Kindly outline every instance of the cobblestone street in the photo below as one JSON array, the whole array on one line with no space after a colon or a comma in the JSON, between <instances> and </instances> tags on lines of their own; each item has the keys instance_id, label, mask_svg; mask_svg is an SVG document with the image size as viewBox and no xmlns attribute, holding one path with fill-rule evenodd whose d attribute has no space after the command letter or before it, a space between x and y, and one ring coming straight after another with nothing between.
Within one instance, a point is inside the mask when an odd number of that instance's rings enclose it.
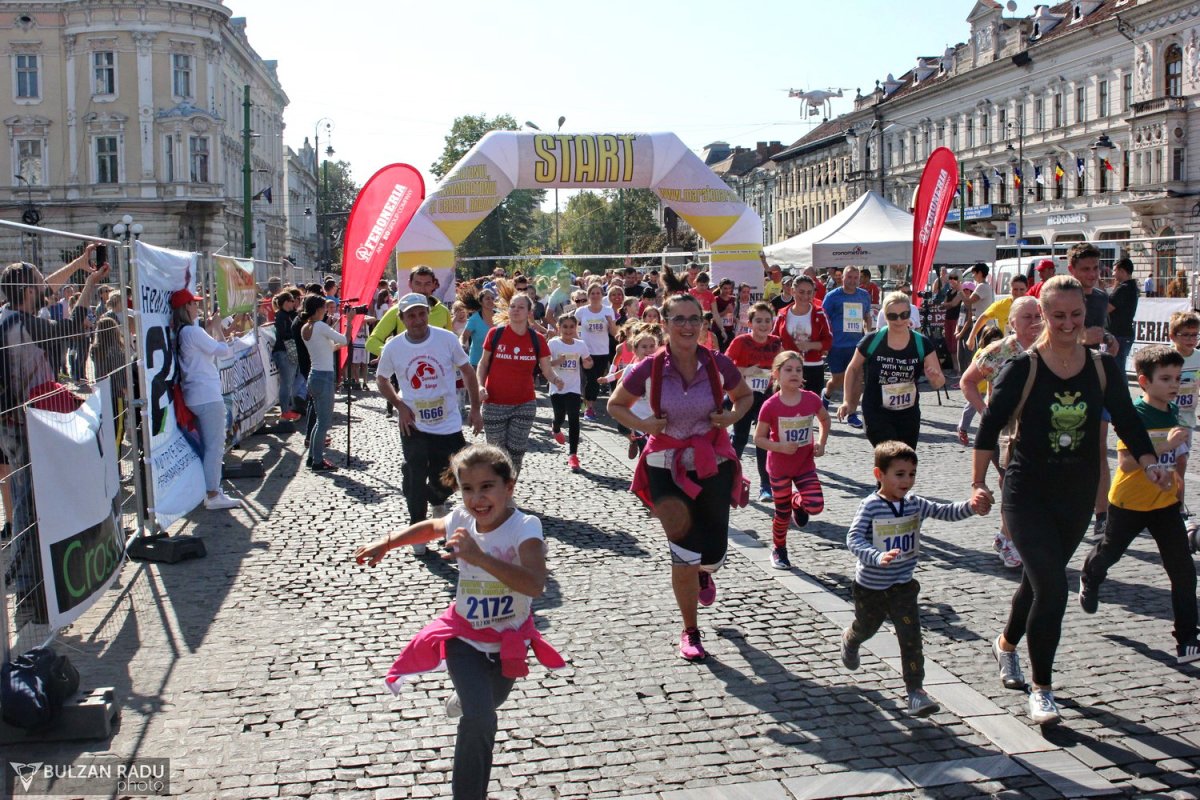
<instances>
[{"instance_id":1,"label":"cobblestone street","mask_svg":"<svg viewBox=\"0 0 1200 800\"><path fill-rule=\"evenodd\" d=\"M535 663L501 710L492 796L499 798L813 798L854 796L1047 798L1098 795L1200 797L1200 669L1175 664L1168 585L1152 540L1139 537L1105 583L1099 614L1083 615L1074 592L1086 544L1071 562L1072 593L1057 663L1056 688L1065 721L1045 734L1028 721L1025 694L1001 687L990 650L1020 573L1003 567L990 547L999 513L957 524L926 523L919 569L928 689L944 710L927 721L906 717L896 641L887 627L864 648L861 670L850 674L838 658L838 633L852 616L849 595L855 561L844 546L845 529L872 482L868 444L862 434L836 422L821 467L827 509L804 530L788 534L793 572L771 569L769 509L758 502L734 513L732 545L715 606L700 613L709 659L696 666L675 656L679 628L662 531L627 490L632 464L607 418L584 425L581 474L567 472L565 451L549 438L549 409L543 400L516 500L541 517L549 547L550 585L535 607L544 634L570 662L565 670L548 673ZM122 722L107 751L87 742L9 747L11 759L29 761L105 752L172 759L172 792L180 796L231 798L406 798L447 796L455 727L443 711L450 684L444 673L420 676L393 699L382 679L404 642L452 598L455 570L444 562L398 550L373 571L355 566L354 547L405 523L398 431L373 393L353 404L353 465L325 475L299 471L303 435L252 439L251 453L263 457L267 478L232 482L247 507L233 513L195 511L183 531L204 537L208 558L169 566L126 564L118 586L60 639L89 686L115 685L122 708ZM968 495L969 453L953 436L962 396L941 406L926 392L917 491L934 499L959 501ZM345 449L345 406L339 397L331 458L341 466ZM1193 479L1187 496L1200 509L1200 492Z\"/></svg>"}]
</instances>

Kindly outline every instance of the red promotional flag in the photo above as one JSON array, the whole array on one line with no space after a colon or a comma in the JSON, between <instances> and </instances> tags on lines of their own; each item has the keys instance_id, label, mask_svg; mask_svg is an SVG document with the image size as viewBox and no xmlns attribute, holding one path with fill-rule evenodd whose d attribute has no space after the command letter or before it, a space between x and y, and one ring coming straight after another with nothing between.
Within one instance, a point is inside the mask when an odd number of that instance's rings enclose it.
<instances>
[{"instance_id":1,"label":"red promotional flag","mask_svg":"<svg viewBox=\"0 0 1200 800\"><path fill-rule=\"evenodd\" d=\"M360 190L349 214L344 239L342 298L356 305L370 304L394 247L425 197L424 182L418 170L408 164L392 164L377 171ZM363 315L355 315L352 328L345 333L352 342L363 322ZM345 364L352 348L346 347L341 352L341 363Z\"/></svg>"},{"instance_id":2,"label":"red promotional flag","mask_svg":"<svg viewBox=\"0 0 1200 800\"><path fill-rule=\"evenodd\" d=\"M920 306L919 292L923 291L932 265L938 242L958 185L957 162L951 150L939 146L930 156L924 168L917 192L914 214L913 243L913 278L912 282L914 302Z\"/></svg>"}]
</instances>

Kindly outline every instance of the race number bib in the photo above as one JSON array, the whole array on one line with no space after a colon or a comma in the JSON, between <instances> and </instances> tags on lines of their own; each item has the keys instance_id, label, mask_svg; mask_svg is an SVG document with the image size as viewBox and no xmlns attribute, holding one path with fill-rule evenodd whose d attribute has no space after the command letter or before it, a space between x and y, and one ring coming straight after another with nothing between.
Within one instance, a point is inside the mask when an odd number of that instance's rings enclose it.
<instances>
[{"instance_id":1,"label":"race number bib","mask_svg":"<svg viewBox=\"0 0 1200 800\"><path fill-rule=\"evenodd\" d=\"M893 384L886 384L881 386L884 409L895 411L905 410L913 407L916 401L916 387L913 381Z\"/></svg>"},{"instance_id":2,"label":"race number bib","mask_svg":"<svg viewBox=\"0 0 1200 800\"><path fill-rule=\"evenodd\" d=\"M603 319L591 318L587 323L586 332L590 334L603 334L606 330L606 325Z\"/></svg>"},{"instance_id":3,"label":"race number bib","mask_svg":"<svg viewBox=\"0 0 1200 800\"><path fill-rule=\"evenodd\" d=\"M415 405L415 415L418 422L432 425L439 423L445 419L446 412L445 399L444 395L430 400L416 400Z\"/></svg>"},{"instance_id":4,"label":"race number bib","mask_svg":"<svg viewBox=\"0 0 1200 800\"><path fill-rule=\"evenodd\" d=\"M770 374L767 370L760 368L753 368L746 371L745 377L752 391L760 393L766 393L769 387L770 381Z\"/></svg>"},{"instance_id":5,"label":"race number bib","mask_svg":"<svg viewBox=\"0 0 1200 800\"><path fill-rule=\"evenodd\" d=\"M576 371L579 367L579 361L577 357L565 357L560 366L560 370L565 371Z\"/></svg>"},{"instance_id":6,"label":"race number bib","mask_svg":"<svg viewBox=\"0 0 1200 800\"><path fill-rule=\"evenodd\" d=\"M1165 443L1170 432L1167 428L1148 431L1152 442L1155 446L1156 450ZM1172 449L1158 455L1158 463L1162 466L1174 469L1176 462L1176 449Z\"/></svg>"},{"instance_id":7,"label":"race number bib","mask_svg":"<svg viewBox=\"0 0 1200 800\"><path fill-rule=\"evenodd\" d=\"M506 585L498 581L484 580L460 580L455 605L457 613L468 621L474 629L493 627L515 616L515 604L512 592Z\"/></svg>"},{"instance_id":8,"label":"race number bib","mask_svg":"<svg viewBox=\"0 0 1200 800\"><path fill-rule=\"evenodd\" d=\"M863 309L861 305L855 304L843 306L843 327L842 329L844 333L862 333L864 329L864 324Z\"/></svg>"},{"instance_id":9,"label":"race number bib","mask_svg":"<svg viewBox=\"0 0 1200 800\"><path fill-rule=\"evenodd\" d=\"M799 417L782 417L778 418L779 434L779 441L786 443L795 443L801 447L811 444L811 436L813 415Z\"/></svg>"},{"instance_id":10,"label":"race number bib","mask_svg":"<svg viewBox=\"0 0 1200 800\"><path fill-rule=\"evenodd\" d=\"M1197 391L1196 375L1196 371L1187 371L1182 374L1178 395L1175 401L1180 411L1184 413L1190 413L1194 411Z\"/></svg>"},{"instance_id":11,"label":"race number bib","mask_svg":"<svg viewBox=\"0 0 1200 800\"><path fill-rule=\"evenodd\" d=\"M919 551L920 519L919 514L891 519L873 519L873 544L882 554L896 549L900 551L891 564L901 563L915 558Z\"/></svg>"}]
</instances>

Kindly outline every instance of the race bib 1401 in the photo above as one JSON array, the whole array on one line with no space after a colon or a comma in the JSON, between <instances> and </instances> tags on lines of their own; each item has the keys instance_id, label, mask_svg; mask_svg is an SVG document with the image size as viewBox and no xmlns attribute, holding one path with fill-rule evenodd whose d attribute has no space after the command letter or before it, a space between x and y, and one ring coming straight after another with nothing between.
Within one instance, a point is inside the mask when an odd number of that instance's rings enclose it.
<instances>
[{"instance_id":1,"label":"race bib 1401","mask_svg":"<svg viewBox=\"0 0 1200 800\"><path fill-rule=\"evenodd\" d=\"M920 521L919 514L891 519L873 519L873 546L884 554L895 549L901 551L891 563L901 563L916 557L919 551Z\"/></svg>"}]
</instances>

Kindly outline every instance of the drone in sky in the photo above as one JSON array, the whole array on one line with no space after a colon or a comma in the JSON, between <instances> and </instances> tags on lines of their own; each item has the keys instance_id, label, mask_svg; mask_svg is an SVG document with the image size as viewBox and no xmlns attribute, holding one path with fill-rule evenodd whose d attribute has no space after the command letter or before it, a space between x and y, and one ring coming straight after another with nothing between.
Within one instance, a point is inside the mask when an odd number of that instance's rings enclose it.
<instances>
[{"instance_id":1,"label":"drone in sky","mask_svg":"<svg viewBox=\"0 0 1200 800\"><path fill-rule=\"evenodd\" d=\"M830 100L843 97L843 90L830 88L825 90L814 89L806 91L793 89L788 89L788 97L801 99L807 108L806 116L815 116L821 114L824 110L824 117L831 117Z\"/></svg>"}]
</instances>

